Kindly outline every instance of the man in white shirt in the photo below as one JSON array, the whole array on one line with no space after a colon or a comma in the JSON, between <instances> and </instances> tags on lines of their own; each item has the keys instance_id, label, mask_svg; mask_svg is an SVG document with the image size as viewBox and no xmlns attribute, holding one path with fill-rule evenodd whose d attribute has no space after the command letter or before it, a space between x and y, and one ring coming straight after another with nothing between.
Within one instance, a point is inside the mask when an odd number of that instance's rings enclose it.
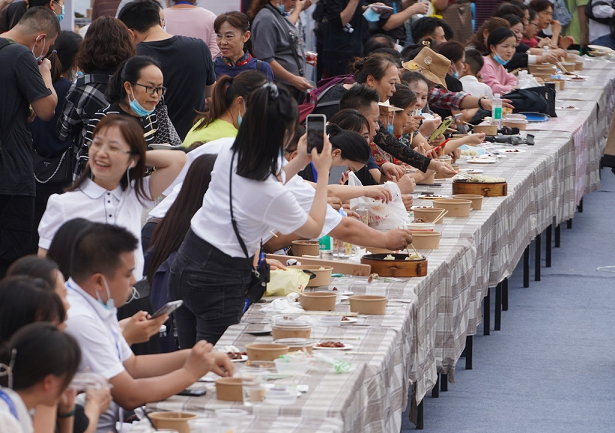
<instances>
[{"instance_id":1,"label":"man in white shirt","mask_svg":"<svg viewBox=\"0 0 615 433\"><path fill-rule=\"evenodd\" d=\"M472 96L493 99L493 94L491 88L487 85L485 83L479 82L478 78L481 69L484 64L484 59L478 50L472 49L467 49L465 55L465 61L463 69L461 72L460 80L463 86L464 92L470 93Z\"/></svg>"},{"instance_id":2,"label":"man in white shirt","mask_svg":"<svg viewBox=\"0 0 615 433\"><path fill-rule=\"evenodd\" d=\"M113 386L112 390L113 402L108 411L100 417L96 433L115 431L120 412L119 408L132 409L146 403L163 400L183 390L211 370L222 376L232 376L233 366L226 354L212 352L212 345L202 340L191 349L166 354L135 356L122 335L116 316L116 308L126 303L132 292L132 287L136 282L133 273L135 266L134 252L138 241L130 232L118 225L95 224L76 240L71 262L71 277L67 283L68 291L67 299L71 306L69 310L66 331L76 338L82 350L80 369L103 375Z\"/></svg>"},{"instance_id":3,"label":"man in white shirt","mask_svg":"<svg viewBox=\"0 0 615 433\"><path fill-rule=\"evenodd\" d=\"M589 39L591 44L605 46L615 50L615 38L611 32L611 24L615 18L615 11L610 1L598 0L592 0L592 11L594 18L601 20L599 21L589 18Z\"/></svg>"}]
</instances>

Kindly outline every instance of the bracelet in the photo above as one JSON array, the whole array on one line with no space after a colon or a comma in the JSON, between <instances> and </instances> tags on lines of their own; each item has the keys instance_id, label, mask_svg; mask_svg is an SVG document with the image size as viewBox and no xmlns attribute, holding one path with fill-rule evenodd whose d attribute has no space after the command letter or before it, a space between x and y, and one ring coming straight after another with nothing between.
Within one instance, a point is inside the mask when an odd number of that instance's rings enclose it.
<instances>
[{"instance_id":1,"label":"bracelet","mask_svg":"<svg viewBox=\"0 0 615 433\"><path fill-rule=\"evenodd\" d=\"M74 416L75 415L75 411L74 407L71 411L64 413L57 413L57 417L60 418L69 418Z\"/></svg>"},{"instance_id":2,"label":"bracelet","mask_svg":"<svg viewBox=\"0 0 615 433\"><path fill-rule=\"evenodd\" d=\"M481 96L478 100L478 104L479 108L484 110L484 108L481 101L486 98L485 96Z\"/></svg>"}]
</instances>

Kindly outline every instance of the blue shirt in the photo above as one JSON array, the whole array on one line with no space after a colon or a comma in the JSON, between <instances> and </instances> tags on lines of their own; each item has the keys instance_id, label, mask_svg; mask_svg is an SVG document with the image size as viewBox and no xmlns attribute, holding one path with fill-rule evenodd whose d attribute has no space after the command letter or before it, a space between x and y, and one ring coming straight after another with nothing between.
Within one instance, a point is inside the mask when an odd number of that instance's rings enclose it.
<instances>
[{"instance_id":1,"label":"blue shirt","mask_svg":"<svg viewBox=\"0 0 615 433\"><path fill-rule=\"evenodd\" d=\"M269 81L273 81L274 77L273 71L268 63L263 61L257 61L255 58L251 58L247 63L240 66L236 66L230 65L222 61L221 57L216 58L214 63L215 69L216 79L219 79L223 75L230 75L232 78L236 76L240 73L246 70L257 70L265 74ZM258 62L260 62L260 70L257 66Z\"/></svg>"}]
</instances>

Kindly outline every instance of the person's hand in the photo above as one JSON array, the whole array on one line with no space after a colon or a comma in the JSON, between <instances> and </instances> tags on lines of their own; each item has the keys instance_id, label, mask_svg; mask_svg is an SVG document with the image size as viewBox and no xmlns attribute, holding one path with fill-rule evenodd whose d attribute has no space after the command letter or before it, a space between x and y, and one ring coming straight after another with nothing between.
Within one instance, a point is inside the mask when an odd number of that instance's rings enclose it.
<instances>
[{"instance_id":1,"label":"person's hand","mask_svg":"<svg viewBox=\"0 0 615 433\"><path fill-rule=\"evenodd\" d=\"M282 270L286 270L286 266L284 265L279 261L275 259L271 259L267 258L266 261L269 265L271 270L281 269Z\"/></svg>"},{"instance_id":2,"label":"person's hand","mask_svg":"<svg viewBox=\"0 0 615 433\"><path fill-rule=\"evenodd\" d=\"M50 74L51 74L51 64L49 60L50 59L44 58L38 64L39 71L43 77L45 73Z\"/></svg>"},{"instance_id":3,"label":"person's hand","mask_svg":"<svg viewBox=\"0 0 615 433\"><path fill-rule=\"evenodd\" d=\"M382 2L376 2L369 5L368 6L368 7L373 9L375 12L379 14L386 10L388 9L383 9L379 8L379 6L383 6L386 8L389 6L387 5Z\"/></svg>"},{"instance_id":4,"label":"person's hand","mask_svg":"<svg viewBox=\"0 0 615 433\"><path fill-rule=\"evenodd\" d=\"M412 15L419 14L425 15L428 11L430 3L431 2L418 2L411 6L410 5L411 12L412 10Z\"/></svg>"},{"instance_id":5,"label":"person's hand","mask_svg":"<svg viewBox=\"0 0 615 433\"><path fill-rule=\"evenodd\" d=\"M334 197L327 197L327 203L337 211L341 208L343 204L341 199L333 196Z\"/></svg>"},{"instance_id":6,"label":"person's hand","mask_svg":"<svg viewBox=\"0 0 615 433\"><path fill-rule=\"evenodd\" d=\"M455 170L450 165L445 163L441 163L438 168L438 173L445 176L453 176L457 174Z\"/></svg>"},{"instance_id":7,"label":"person's hand","mask_svg":"<svg viewBox=\"0 0 615 433\"><path fill-rule=\"evenodd\" d=\"M557 20L553 19L550 24L551 24L551 26L553 33L557 33L561 32L562 27L561 23Z\"/></svg>"},{"instance_id":8,"label":"person's hand","mask_svg":"<svg viewBox=\"0 0 615 433\"><path fill-rule=\"evenodd\" d=\"M123 322L122 334L129 345L145 342L149 340L149 338L159 332L160 328L168 319L168 315L164 314L154 319L148 319L148 313L144 311L139 311Z\"/></svg>"},{"instance_id":9,"label":"person's hand","mask_svg":"<svg viewBox=\"0 0 615 433\"><path fill-rule=\"evenodd\" d=\"M482 108L488 111L492 111L492 100L487 98L481 100ZM502 98L502 106L508 108L515 108L512 104L512 100Z\"/></svg>"},{"instance_id":10,"label":"person's hand","mask_svg":"<svg viewBox=\"0 0 615 433\"><path fill-rule=\"evenodd\" d=\"M402 194L401 197L403 203L407 211L410 211L412 207L413 203L413 199L412 195L408 194Z\"/></svg>"},{"instance_id":11,"label":"person's hand","mask_svg":"<svg viewBox=\"0 0 615 433\"><path fill-rule=\"evenodd\" d=\"M85 411L88 412L88 407L92 407L99 415L106 412L108 409L112 400L111 392L111 388L107 387L98 389L90 388L86 390L86 400L84 408Z\"/></svg>"},{"instance_id":12,"label":"person's hand","mask_svg":"<svg viewBox=\"0 0 615 433\"><path fill-rule=\"evenodd\" d=\"M467 144L472 144L477 145L483 142L486 134L484 133L474 133L467 136L466 141Z\"/></svg>"},{"instance_id":13,"label":"person's hand","mask_svg":"<svg viewBox=\"0 0 615 433\"><path fill-rule=\"evenodd\" d=\"M324 143L322 152L319 154L316 148L312 148L311 154L312 162L318 174L318 178L328 178L332 160L331 151L332 153L332 147L328 137L324 133L323 138Z\"/></svg>"},{"instance_id":14,"label":"person's hand","mask_svg":"<svg viewBox=\"0 0 615 433\"><path fill-rule=\"evenodd\" d=\"M307 151L307 134L305 134L299 138L297 146L297 153L293 161L296 160L300 162L302 166L306 166L311 161L311 157Z\"/></svg>"},{"instance_id":15,"label":"person's hand","mask_svg":"<svg viewBox=\"0 0 615 433\"><path fill-rule=\"evenodd\" d=\"M314 87L309 83L309 81L303 77L299 76L295 76L295 78L291 84L296 88L302 92L305 92Z\"/></svg>"},{"instance_id":16,"label":"person's hand","mask_svg":"<svg viewBox=\"0 0 615 433\"><path fill-rule=\"evenodd\" d=\"M574 37L570 36L564 36L560 38L559 43L559 47L563 48L564 49L568 49L569 46L575 43Z\"/></svg>"},{"instance_id":17,"label":"person's hand","mask_svg":"<svg viewBox=\"0 0 615 433\"><path fill-rule=\"evenodd\" d=\"M538 62L536 63L551 63L553 64L559 61L558 55L556 55L555 50L551 51L550 51L546 54L544 54L540 56L538 56Z\"/></svg>"},{"instance_id":18,"label":"person's hand","mask_svg":"<svg viewBox=\"0 0 615 433\"><path fill-rule=\"evenodd\" d=\"M57 412L62 414L72 412L74 409L76 393L76 389L68 387L60 396L58 403Z\"/></svg>"},{"instance_id":19,"label":"person's hand","mask_svg":"<svg viewBox=\"0 0 615 433\"><path fill-rule=\"evenodd\" d=\"M378 185L374 185L370 186L364 186L364 196L378 200L382 200L383 202L388 203L392 200L392 196L390 191L386 188Z\"/></svg>"},{"instance_id":20,"label":"person's hand","mask_svg":"<svg viewBox=\"0 0 615 433\"><path fill-rule=\"evenodd\" d=\"M548 46L551 45L551 39L548 37L544 37L546 38L539 39L538 44L538 48L544 48L544 46Z\"/></svg>"},{"instance_id":21,"label":"person's hand","mask_svg":"<svg viewBox=\"0 0 615 433\"><path fill-rule=\"evenodd\" d=\"M312 1L310 0L297 0L295 4L295 8L301 11L308 9L312 4Z\"/></svg>"},{"instance_id":22,"label":"person's hand","mask_svg":"<svg viewBox=\"0 0 615 433\"><path fill-rule=\"evenodd\" d=\"M552 52L556 55L557 58L563 58L567 55L565 50L561 48L558 48L551 51Z\"/></svg>"},{"instance_id":23,"label":"person's hand","mask_svg":"<svg viewBox=\"0 0 615 433\"><path fill-rule=\"evenodd\" d=\"M213 364L211 370L216 374L222 377L229 377L233 375L234 371L234 366L231 360L227 354L223 352L211 352L210 356L213 360Z\"/></svg>"},{"instance_id":24,"label":"person's hand","mask_svg":"<svg viewBox=\"0 0 615 433\"><path fill-rule=\"evenodd\" d=\"M349 174L350 170L346 170L341 176L339 182L340 185L345 185L349 178Z\"/></svg>"},{"instance_id":25,"label":"person's hand","mask_svg":"<svg viewBox=\"0 0 615 433\"><path fill-rule=\"evenodd\" d=\"M207 373L213 368L215 359L212 355L213 346L205 340L200 340L192 348L182 368L188 371L195 382ZM231 364L230 358L224 353L224 355Z\"/></svg>"},{"instance_id":26,"label":"person's hand","mask_svg":"<svg viewBox=\"0 0 615 433\"><path fill-rule=\"evenodd\" d=\"M423 119L423 117L419 115L415 115L417 116L411 116L408 120L404 126L403 131L403 133L411 133L419 129L421 122Z\"/></svg>"},{"instance_id":27,"label":"person's hand","mask_svg":"<svg viewBox=\"0 0 615 433\"><path fill-rule=\"evenodd\" d=\"M429 142L429 144L435 147L436 147L444 142L446 138L445 139L444 135L441 134Z\"/></svg>"},{"instance_id":28,"label":"person's hand","mask_svg":"<svg viewBox=\"0 0 615 433\"><path fill-rule=\"evenodd\" d=\"M404 229L392 229L385 234L385 248L392 251L401 250L405 249L412 241L412 234L410 230Z\"/></svg>"},{"instance_id":29,"label":"person's hand","mask_svg":"<svg viewBox=\"0 0 615 433\"><path fill-rule=\"evenodd\" d=\"M400 178L397 184L402 194L408 194L414 191L416 185L416 181L415 180L410 174L406 174Z\"/></svg>"},{"instance_id":30,"label":"person's hand","mask_svg":"<svg viewBox=\"0 0 615 433\"><path fill-rule=\"evenodd\" d=\"M455 148L450 154L453 159L453 163L460 159L462 154L461 150L459 148Z\"/></svg>"},{"instance_id":31,"label":"person's hand","mask_svg":"<svg viewBox=\"0 0 615 433\"><path fill-rule=\"evenodd\" d=\"M399 165L388 162L385 162L381 167L381 171L386 177L395 182L399 179L405 175L405 169Z\"/></svg>"},{"instance_id":32,"label":"person's hand","mask_svg":"<svg viewBox=\"0 0 615 433\"><path fill-rule=\"evenodd\" d=\"M443 120L439 117L436 118L427 120L424 120L422 124L419 129L419 131L424 137L428 137L439 127Z\"/></svg>"}]
</instances>

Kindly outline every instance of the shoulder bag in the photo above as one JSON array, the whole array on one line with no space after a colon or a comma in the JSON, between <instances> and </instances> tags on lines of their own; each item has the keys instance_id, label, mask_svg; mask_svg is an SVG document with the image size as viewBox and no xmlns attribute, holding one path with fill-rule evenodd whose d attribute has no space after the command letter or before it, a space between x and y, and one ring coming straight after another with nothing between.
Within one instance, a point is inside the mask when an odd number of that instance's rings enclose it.
<instances>
[{"instance_id":1,"label":"shoulder bag","mask_svg":"<svg viewBox=\"0 0 615 433\"><path fill-rule=\"evenodd\" d=\"M163 100L155 107L155 113L158 126L154 136L153 143L160 144L167 143L173 146L181 146L182 142L176 130L169 117L167 107Z\"/></svg>"}]
</instances>

